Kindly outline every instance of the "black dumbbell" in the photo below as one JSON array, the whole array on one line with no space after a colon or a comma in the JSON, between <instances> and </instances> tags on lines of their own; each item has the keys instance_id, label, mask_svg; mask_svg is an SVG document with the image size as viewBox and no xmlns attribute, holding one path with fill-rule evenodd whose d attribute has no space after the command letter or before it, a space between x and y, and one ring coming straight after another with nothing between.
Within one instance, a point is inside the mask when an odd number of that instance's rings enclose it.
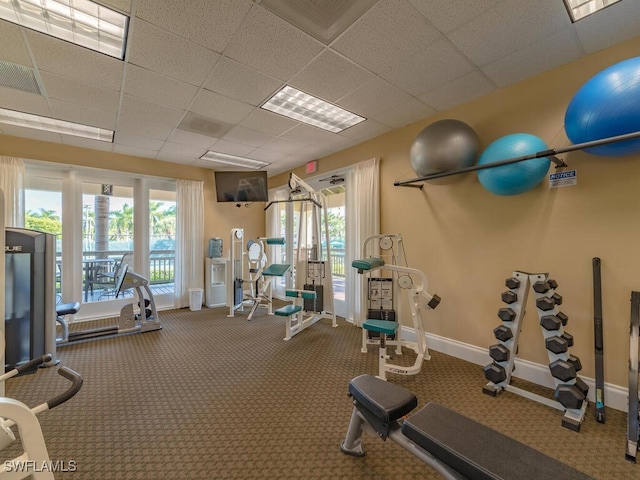
<instances>
[{"instance_id":1,"label":"black dumbbell","mask_svg":"<svg viewBox=\"0 0 640 480\"><path fill-rule=\"evenodd\" d=\"M501 297L503 302L507 304L509 304L513 303L517 301L517 294L514 292L509 290L502 293Z\"/></svg>"},{"instance_id":2,"label":"black dumbbell","mask_svg":"<svg viewBox=\"0 0 640 480\"><path fill-rule=\"evenodd\" d=\"M572 364L564 360L556 360L549 365L552 376L564 382L567 382L576 378L576 370Z\"/></svg>"},{"instance_id":3,"label":"black dumbbell","mask_svg":"<svg viewBox=\"0 0 640 480\"><path fill-rule=\"evenodd\" d=\"M560 354L566 352L568 349L567 341L560 336L552 336L545 339L545 344L547 349L555 354Z\"/></svg>"},{"instance_id":4,"label":"black dumbbell","mask_svg":"<svg viewBox=\"0 0 640 480\"><path fill-rule=\"evenodd\" d=\"M495 384L498 384L506 379L506 373L505 369L501 366L494 362L485 366L484 369L485 378Z\"/></svg>"},{"instance_id":5,"label":"black dumbbell","mask_svg":"<svg viewBox=\"0 0 640 480\"><path fill-rule=\"evenodd\" d=\"M509 357L510 351L507 347L501 344L496 344L489 347L489 354L494 361L499 362L503 362L508 361Z\"/></svg>"},{"instance_id":6,"label":"black dumbbell","mask_svg":"<svg viewBox=\"0 0 640 480\"><path fill-rule=\"evenodd\" d=\"M517 278L513 277L511 277L506 279L505 284L509 289L518 289L520 286L520 282Z\"/></svg>"},{"instance_id":7,"label":"black dumbbell","mask_svg":"<svg viewBox=\"0 0 640 480\"><path fill-rule=\"evenodd\" d=\"M493 330L495 338L501 341L505 342L507 341L513 337L513 333L511 329L503 325L500 325Z\"/></svg>"}]
</instances>

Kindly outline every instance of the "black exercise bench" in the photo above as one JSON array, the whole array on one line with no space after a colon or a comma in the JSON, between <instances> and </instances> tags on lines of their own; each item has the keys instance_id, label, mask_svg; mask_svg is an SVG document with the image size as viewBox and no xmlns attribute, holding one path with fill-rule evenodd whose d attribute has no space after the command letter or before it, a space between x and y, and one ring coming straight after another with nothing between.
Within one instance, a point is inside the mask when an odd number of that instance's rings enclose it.
<instances>
[{"instance_id":1,"label":"black exercise bench","mask_svg":"<svg viewBox=\"0 0 640 480\"><path fill-rule=\"evenodd\" d=\"M413 393L397 385L392 384L370 375L360 375L349 382L349 395L353 397L354 407L346 437L340 448L345 453L359 457L365 454L362 442L363 432L368 431L383 439L390 438L439 472L443 478L459 480L466 479L481 480L490 479L537 480L586 480L590 477L534 449L436 403L428 403L418 411L402 421L417 405L417 398Z\"/></svg>"}]
</instances>

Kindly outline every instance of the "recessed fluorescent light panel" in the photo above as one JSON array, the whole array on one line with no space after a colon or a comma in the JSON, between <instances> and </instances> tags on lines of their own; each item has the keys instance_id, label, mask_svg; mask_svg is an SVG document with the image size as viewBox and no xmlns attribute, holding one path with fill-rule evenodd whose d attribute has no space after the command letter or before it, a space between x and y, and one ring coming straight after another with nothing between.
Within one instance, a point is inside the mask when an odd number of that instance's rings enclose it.
<instances>
[{"instance_id":1,"label":"recessed fluorescent light panel","mask_svg":"<svg viewBox=\"0 0 640 480\"><path fill-rule=\"evenodd\" d=\"M128 24L128 17L89 0L0 0L0 18L8 21L76 44L122 60L124 56Z\"/></svg>"},{"instance_id":2,"label":"recessed fluorescent light panel","mask_svg":"<svg viewBox=\"0 0 640 480\"><path fill-rule=\"evenodd\" d=\"M285 86L260 107L262 108L335 133L340 132L365 120L365 118L350 112L337 106L312 96L287 85Z\"/></svg>"},{"instance_id":3,"label":"recessed fluorescent light panel","mask_svg":"<svg viewBox=\"0 0 640 480\"><path fill-rule=\"evenodd\" d=\"M565 5L573 23L581 19L607 7L620 1L621 0L564 0Z\"/></svg>"},{"instance_id":4,"label":"recessed fluorescent light panel","mask_svg":"<svg viewBox=\"0 0 640 480\"><path fill-rule=\"evenodd\" d=\"M114 131L85 125L51 118L0 108L0 123L41 130L62 134L71 135L96 140L108 142L113 142Z\"/></svg>"},{"instance_id":5,"label":"recessed fluorescent light panel","mask_svg":"<svg viewBox=\"0 0 640 480\"><path fill-rule=\"evenodd\" d=\"M209 151L199 158L201 159L219 163L239 167L243 167L255 169L260 169L271 164L260 161L217 152Z\"/></svg>"}]
</instances>

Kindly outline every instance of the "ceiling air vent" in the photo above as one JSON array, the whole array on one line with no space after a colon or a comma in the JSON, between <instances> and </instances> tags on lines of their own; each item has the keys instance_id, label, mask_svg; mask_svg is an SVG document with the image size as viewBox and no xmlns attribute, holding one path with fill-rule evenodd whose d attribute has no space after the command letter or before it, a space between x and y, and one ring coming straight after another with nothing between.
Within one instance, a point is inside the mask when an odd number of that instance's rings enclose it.
<instances>
[{"instance_id":1,"label":"ceiling air vent","mask_svg":"<svg viewBox=\"0 0 640 480\"><path fill-rule=\"evenodd\" d=\"M32 68L31 68L1 60L0 61L0 86L2 86L23 91L34 94L41 95L42 93L39 85Z\"/></svg>"}]
</instances>

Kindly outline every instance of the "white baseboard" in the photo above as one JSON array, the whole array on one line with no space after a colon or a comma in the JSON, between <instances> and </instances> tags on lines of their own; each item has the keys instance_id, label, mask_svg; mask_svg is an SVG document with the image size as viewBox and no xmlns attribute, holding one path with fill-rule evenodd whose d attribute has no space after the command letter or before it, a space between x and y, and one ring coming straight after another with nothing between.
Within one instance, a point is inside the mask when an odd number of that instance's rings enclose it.
<instances>
[{"instance_id":1,"label":"white baseboard","mask_svg":"<svg viewBox=\"0 0 640 480\"><path fill-rule=\"evenodd\" d=\"M483 348L432 334L426 333L427 345L429 349L471 362L478 365L487 365L492 361L488 354L488 348ZM525 360L515 359L516 370L512 376L549 388L555 388L555 383L549 371L548 365L543 365ZM605 403L607 407L626 412L628 408L628 388L612 384L605 383ZM581 375L580 376L589 386L588 400L594 403L595 380ZM414 329L402 326L402 338L413 342L416 338Z\"/></svg>"}]
</instances>

